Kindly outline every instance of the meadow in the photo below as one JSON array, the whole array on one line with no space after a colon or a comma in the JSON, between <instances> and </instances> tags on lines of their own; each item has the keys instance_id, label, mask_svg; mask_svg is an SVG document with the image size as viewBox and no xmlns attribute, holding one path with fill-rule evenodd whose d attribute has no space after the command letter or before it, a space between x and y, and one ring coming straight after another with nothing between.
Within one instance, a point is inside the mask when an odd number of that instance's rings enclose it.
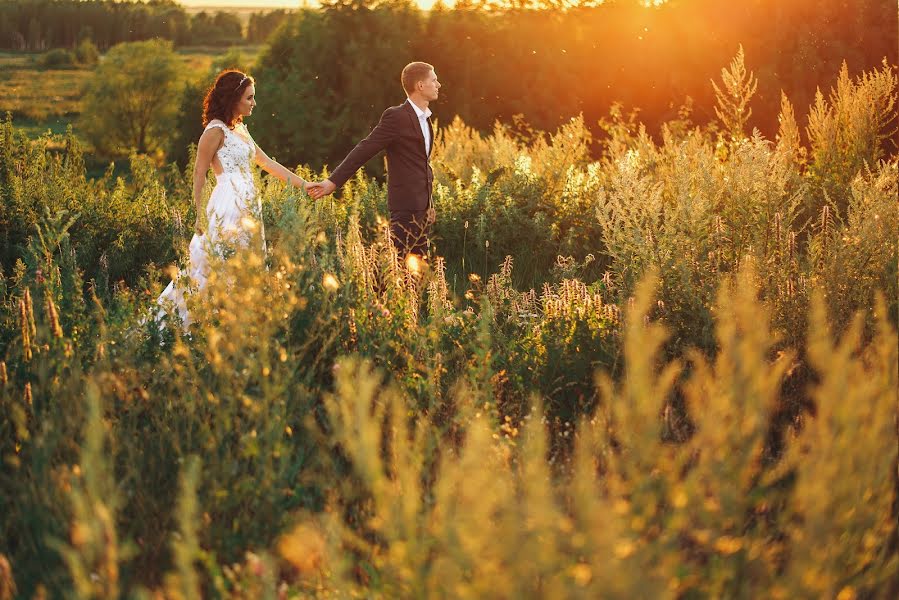
<instances>
[{"instance_id":1,"label":"meadow","mask_svg":"<svg viewBox=\"0 0 899 600\"><path fill-rule=\"evenodd\" d=\"M74 134L32 139L11 118L0 124L0 266L0 597L164 598L893 598L899 591L897 408L899 285L895 65L839 76L808 108L782 100L778 135L770 140L745 126L753 79L739 56L720 74L714 123L697 126L686 114L665 123L657 137L616 107L605 120L605 136L595 140L581 118L524 139L500 123L486 135L457 120L442 125L435 150L436 254L428 263L400 264L385 237L385 186L360 172L339 198L316 203L261 178L266 255L257 241L218 264L208 290L190 300L199 322L185 335L177 322L154 323L154 300L183 256L191 230L190 171L134 155L129 176L86 177L83 147Z\"/></svg>"},{"instance_id":2,"label":"meadow","mask_svg":"<svg viewBox=\"0 0 899 600\"><path fill-rule=\"evenodd\" d=\"M49 131L57 135L63 135L69 125L77 126L77 119L80 114L84 86L93 72L93 65L82 65L74 64L56 68L44 65L46 53L0 52L0 84L5 88L0 100L0 115L10 114L16 119L17 127L29 133L32 138ZM183 62L185 74L206 73L217 59L229 52L238 53L249 62L253 62L262 47L258 45L241 45L227 50L220 48L198 46L177 48L176 52Z\"/></svg>"}]
</instances>

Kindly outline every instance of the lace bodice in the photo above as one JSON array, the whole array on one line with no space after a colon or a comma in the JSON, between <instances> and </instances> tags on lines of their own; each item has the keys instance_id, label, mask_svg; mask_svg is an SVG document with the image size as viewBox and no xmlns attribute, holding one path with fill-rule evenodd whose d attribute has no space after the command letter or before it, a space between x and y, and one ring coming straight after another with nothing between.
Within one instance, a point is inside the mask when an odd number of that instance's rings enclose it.
<instances>
[{"instance_id":1,"label":"lace bodice","mask_svg":"<svg viewBox=\"0 0 899 600\"><path fill-rule=\"evenodd\" d=\"M206 126L206 130L213 128L223 129L224 135L224 140L223 144L216 154L225 174L250 174L253 161L256 151L255 145L251 140L248 132L242 123L236 126L243 129L243 135L231 130L221 121L213 120Z\"/></svg>"}]
</instances>

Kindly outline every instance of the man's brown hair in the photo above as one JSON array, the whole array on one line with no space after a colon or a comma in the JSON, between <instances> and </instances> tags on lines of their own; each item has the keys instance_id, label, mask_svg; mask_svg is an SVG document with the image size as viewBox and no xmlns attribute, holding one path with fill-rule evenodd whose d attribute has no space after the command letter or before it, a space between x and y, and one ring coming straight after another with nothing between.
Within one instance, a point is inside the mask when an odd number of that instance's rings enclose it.
<instances>
[{"instance_id":1,"label":"man's brown hair","mask_svg":"<svg viewBox=\"0 0 899 600\"><path fill-rule=\"evenodd\" d=\"M415 89L416 84L426 78L430 72L434 70L434 67L428 63L415 61L408 64L404 67L401 76L402 85L407 94L411 94Z\"/></svg>"}]
</instances>

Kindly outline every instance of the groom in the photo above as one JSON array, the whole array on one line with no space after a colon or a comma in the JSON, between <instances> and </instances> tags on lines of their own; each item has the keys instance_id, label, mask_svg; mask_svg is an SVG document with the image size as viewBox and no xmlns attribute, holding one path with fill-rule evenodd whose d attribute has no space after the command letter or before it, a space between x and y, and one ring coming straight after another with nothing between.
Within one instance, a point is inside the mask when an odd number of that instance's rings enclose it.
<instances>
[{"instance_id":1,"label":"groom","mask_svg":"<svg viewBox=\"0 0 899 600\"><path fill-rule=\"evenodd\" d=\"M435 135L429 119L431 114L429 103L437 99L440 85L432 65L422 62L411 62L402 70L401 81L408 98L403 104L385 109L377 125L366 138L359 142L326 180L309 185L308 192L315 200L327 195L344 184L358 169L380 151L386 149L388 190L387 197L390 214L391 239L401 257L414 254L424 258L428 248L428 233L435 220L432 194L433 174L429 161Z\"/></svg>"}]
</instances>

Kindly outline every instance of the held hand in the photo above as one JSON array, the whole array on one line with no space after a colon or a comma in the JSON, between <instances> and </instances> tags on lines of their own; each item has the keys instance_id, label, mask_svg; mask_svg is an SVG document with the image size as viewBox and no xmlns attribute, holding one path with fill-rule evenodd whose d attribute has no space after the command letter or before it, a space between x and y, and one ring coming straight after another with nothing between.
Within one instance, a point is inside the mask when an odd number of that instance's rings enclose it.
<instances>
[{"instance_id":1,"label":"held hand","mask_svg":"<svg viewBox=\"0 0 899 600\"><path fill-rule=\"evenodd\" d=\"M312 183L307 183L307 193L314 199L319 199L332 193L336 190L336 185L328 179L324 180L324 181Z\"/></svg>"},{"instance_id":2,"label":"held hand","mask_svg":"<svg viewBox=\"0 0 899 600\"><path fill-rule=\"evenodd\" d=\"M200 236L204 235L204 224L202 223L200 218L199 217L196 219L195 226L195 235Z\"/></svg>"}]
</instances>

